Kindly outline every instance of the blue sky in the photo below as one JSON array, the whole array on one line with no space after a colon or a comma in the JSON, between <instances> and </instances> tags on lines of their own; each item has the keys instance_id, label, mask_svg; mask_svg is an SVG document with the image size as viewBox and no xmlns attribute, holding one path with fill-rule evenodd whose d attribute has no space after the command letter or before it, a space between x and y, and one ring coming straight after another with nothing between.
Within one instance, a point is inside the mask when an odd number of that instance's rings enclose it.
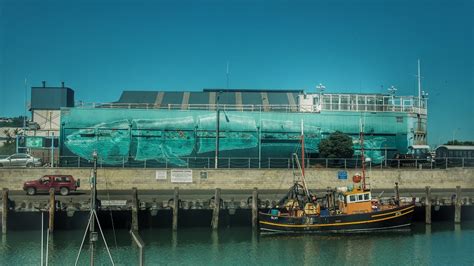
<instances>
[{"instance_id":1,"label":"blue sky","mask_svg":"<svg viewBox=\"0 0 474 266\"><path fill-rule=\"evenodd\" d=\"M57 86L63 81L76 91L76 99L88 102L108 102L117 100L123 90L196 90L226 86L226 61L230 62L230 87L256 89L302 89L313 91L315 85L321 82L326 85L328 92L384 92L393 84L401 95L416 95L416 64L418 57L422 63L423 89L429 92L429 142L435 144L451 139L454 133L457 139L474 140L474 113L472 104L474 99L474 0L446 1L354 1L100 1L40 0L36 1L0 0L0 116L15 116L24 114L25 78L28 86L39 86L42 80Z\"/></svg>"}]
</instances>

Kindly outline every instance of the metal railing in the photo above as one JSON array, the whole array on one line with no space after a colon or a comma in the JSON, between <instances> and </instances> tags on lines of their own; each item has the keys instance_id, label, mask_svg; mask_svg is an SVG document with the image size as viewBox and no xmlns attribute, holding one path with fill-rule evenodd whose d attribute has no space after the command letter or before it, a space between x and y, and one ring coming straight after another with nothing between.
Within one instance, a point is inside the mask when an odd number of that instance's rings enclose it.
<instances>
[{"instance_id":1,"label":"metal railing","mask_svg":"<svg viewBox=\"0 0 474 266\"><path fill-rule=\"evenodd\" d=\"M322 100L317 103L308 103L303 102L299 104L228 104L222 103L218 104L166 104L144 103L121 103L117 102L107 103L90 103L78 102L74 107L80 108L135 109L154 109L177 110L208 110L215 111L218 106L220 110L231 111L270 112L320 112L321 110L330 111L376 112L394 112L417 113L427 114L426 98L422 98L422 106L418 106L418 98L413 96L364 95L359 95L353 94L349 95L341 94L322 94ZM315 97L319 99L320 95L314 95L310 97Z\"/></svg>"},{"instance_id":2,"label":"metal railing","mask_svg":"<svg viewBox=\"0 0 474 266\"><path fill-rule=\"evenodd\" d=\"M112 167L127 168L215 168L215 157L184 157L179 159L172 159L164 158L157 160L148 160L138 161L131 158L123 157L116 157L113 163L107 162L99 158L98 165L102 168ZM416 159L387 159L377 163L367 161L366 166L373 169L437 169L442 169L458 167L467 168L474 167L474 158L442 158L434 160ZM242 158L234 157L221 157L218 161L218 168L225 169L237 168L242 169L276 168L283 169L292 169L294 165L292 158L267 158L261 159L253 157ZM305 164L306 168L328 168L351 169L360 168L361 164L360 159L352 158L305 158ZM75 156L73 157L61 156L59 163L60 167L91 167L93 163L85 159Z\"/></svg>"},{"instance_id":3,"label":"metal railing","mask_svg":"<svg viewBox=\"0 0 474 266\"><path fill-rule=\"evenodd\" d=\"M98 167L103 168L208 168L210 169L215 167L215 157L194 157L168 158L163 158L144 160L135 160L122 155L115 157L108 157L106 161L102 158L98 158ZM373 169L428 169L467 168L474 168L474 157L468 157L462 158L456 157L448 157L431 160L421 159L387 159L377 163L367 161L366 166ZM234 168L243 169L275 168L282 169L292 169L294 164L292 158L264 158L260 159L255 157L221 157L218 161L218 168L223 169L230 169ZM354 158L305 158L305 168L324 168L355 169L361 167L360 159ZM59 167L82 168L89 168L93 166L93 161L76 156L59 156L58 160L54 165ZM43 167L49 167L48 163Z\"/></svg>"}]
</instances>

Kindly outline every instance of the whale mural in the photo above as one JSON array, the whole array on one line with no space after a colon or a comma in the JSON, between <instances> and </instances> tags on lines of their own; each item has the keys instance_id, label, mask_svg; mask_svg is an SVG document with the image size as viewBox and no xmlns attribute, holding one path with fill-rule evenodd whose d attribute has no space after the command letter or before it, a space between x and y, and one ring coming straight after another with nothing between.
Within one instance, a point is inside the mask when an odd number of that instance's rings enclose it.
<instances>
[{"instance_id":1,"label":"whale mural","mask_svg":"<svg viewBox=\"0 0 474 266\"><path fill-rule=\"evenodd\" d=\"M93 124L77 129L68 129L68 133L63 139L63 145L72 153L90 161L94 150L100 151L99 155L102 162L111 165L132 161L142 161L155 160L159 162L165 162L178 166L187 166L186 157L206 155L210 158L215 150L216 126L216 113L208 113L195 115L189 114L178 117L150 118L127 118ZM301 121L296 119L289 120L285 117L265 118L253 118L240 112L230 113L221 113L220 121L219 151L241 151L249 157L253 157L248 151L255 150L260 145L261 149L276 151L271 153L273 157L287 158L298 148L301 129ZM305 145L307 153L317 153L320 140L335 130L328 128L322 128L319 123L309 122L304 125ZM383 161L384 157L380 149L388 140L384 137L372 137L368 136L365 141L366 156L370 157L375 164ZM359 144L357 137L353 137L356 154L358 154Z\"/></svg>"}]
</instances>

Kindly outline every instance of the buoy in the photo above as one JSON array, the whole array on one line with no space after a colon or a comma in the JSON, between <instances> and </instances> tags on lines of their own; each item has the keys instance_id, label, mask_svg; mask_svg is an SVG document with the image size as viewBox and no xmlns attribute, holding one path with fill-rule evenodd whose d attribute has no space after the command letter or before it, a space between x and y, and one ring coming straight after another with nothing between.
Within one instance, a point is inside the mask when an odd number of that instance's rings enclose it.
<instances>
[{"instance_id":1,"label":"buoy","mask_svg":"<svg viewBox=\"0 0 474 266\"><path fill-rule=\"evenodd\" d=\"M353 176L353 182L355 183L359 183L360 182L362 178L360 174L357 174Z\"/></svg>"}]
</instances>

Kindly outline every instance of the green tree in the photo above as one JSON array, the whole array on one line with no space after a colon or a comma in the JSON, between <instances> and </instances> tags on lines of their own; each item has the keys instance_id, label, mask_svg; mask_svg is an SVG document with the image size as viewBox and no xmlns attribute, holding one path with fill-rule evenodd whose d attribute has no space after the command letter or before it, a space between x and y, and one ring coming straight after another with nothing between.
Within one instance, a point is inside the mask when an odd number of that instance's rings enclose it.
<instances>
[{"instance_id":1,"label":"green tree","mask_svg":"<svg viewBox=\"0 0 474 266\"><path fill-rule=\"evenodd\" d=\"M12 133L8 129L4 129L3 132L6 138L5 142L4 143L2 147L0 143L0 155L8 155L12 154L16 152L16 135L18 134L18 130L15 129Z\"/></svg>"},{"instance_id":2,"label":"green tree","mask_svg":"<svg viewBox=\"0 0 474 266\"><path fill-rule=\"evenodd\" d=\"M25 118L28 123L28 118L23 116L21 116L17 117L10 118L11 120L11 122L0 122L0 127L23 127L24 120Z\"/></svg>"},{"instance_id":3,"label":"green tree","mask_svg":"<svg viewBox=\"0 0 474 266\"><path fill-rule=\"evenodd\" d=\"M321 140L319 145L319 149L320 157L325 158L352 158L354 151L351 137L339 131L330 134L328 138Z\"/></svg>"}]
</instances>

